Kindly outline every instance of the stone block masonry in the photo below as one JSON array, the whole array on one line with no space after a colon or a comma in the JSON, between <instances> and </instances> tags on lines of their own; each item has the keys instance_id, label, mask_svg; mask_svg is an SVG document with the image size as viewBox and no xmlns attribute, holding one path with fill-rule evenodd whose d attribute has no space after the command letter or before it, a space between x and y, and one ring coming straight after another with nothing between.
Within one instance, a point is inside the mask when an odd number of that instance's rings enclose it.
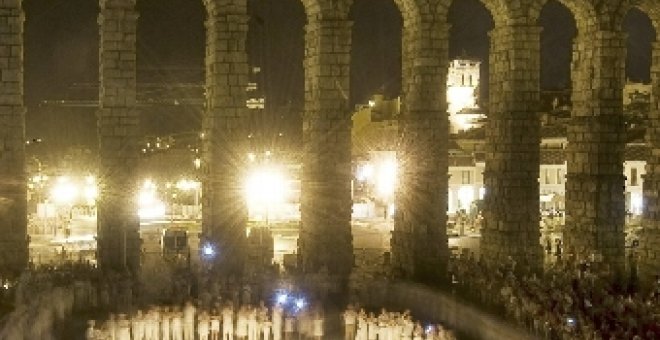
<instances>
[{"instance_id":1,"label":"stone block masonry","mask_svg":"<svg viewBox=\"0 0 660 340\"><path fill-rule=\"evenodd\" d=\"M348 104L349 84L349 68L351 37L351 23L347 18L347 13L338 11L326 16L308 14L308 22L306 26L306 44L304 65L305 69L305 104L303 122L303 150L301 212L301 230L299 238L299 253L302 270L308 274L324 273L340 291L346 287L353 264L353 256L351 226L351 122L350 109Z\"/></svg>"},{"instance_id":2,"label":"stone block masonry","mask_svg":"<svg viewBox=\"0 0 660 340\"><path fill-rule=\"evenodd\" d=\"M97 217L98 225L97 250L99 267L105 271L138 273L140 264L139 218L137 212L137 198L140 185L137 175L139 151L138 138L138 123L139 115L136 105L136 28L138 15L135 9L135 0L100 0L100 12L98 20L100 27L99 76L100 76L98 122L99 152L99 196L97 202Z\"/></svg>"},{"instance_id":3,"label":"stone block masonry","mask_svg":"<svg viewBox=\"0 0 660 340\"><path fill-rule=\"evenodd\" d=\"M25 163L25 109L23 101L23 69L24 65L23 50L23 37L24 15L20 0L0 0L0 276L18 276L28 263L27 208L27 193Z\"/></svg>"},{"instance_id":4,"label":"stone block masonry","mask_svg":"<svg viewBox=\"0 0 660 340\"><path fill-rule=\"evenodd\" d=\"M217 256L207 259L214 268L226 274L241 275L244 271L247 245L246 241L247 211L243 198L242 183L247 166L247 156L250 151L247 147L248 135L246 125L247 109L245 105L248 74L247 54L245 48L248 26L247 4L246 0L204 0L207 11L206 82L206 111L203 118L203 200L202 242L215 248Z\"/></svg>"}]
</instances>

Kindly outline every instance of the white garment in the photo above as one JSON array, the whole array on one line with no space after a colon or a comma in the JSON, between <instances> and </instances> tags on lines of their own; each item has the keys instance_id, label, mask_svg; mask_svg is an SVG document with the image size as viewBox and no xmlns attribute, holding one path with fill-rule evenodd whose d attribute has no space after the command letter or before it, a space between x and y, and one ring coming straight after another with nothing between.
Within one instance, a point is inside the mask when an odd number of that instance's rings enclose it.
<instances>
[{"instance_id":1,"label":"white garment","mask_svg":"<svg viewBox=\"0 0 660 340\"><path fill-rule=\"evenodd\" d=\"M161 339L164 340L170 340L170 320L168 315L163 315L161 319L160 325L160 329Z\"/></svg>"},{"instance_id":2,"label":"white garment","mask_svg":"<svg viewBox=\"0 0 660 340\"><path fill-rule=\"evenodd\" d=\"M209 332L209 320L205 318L203 318L198 321L198 327L197 329L199 338L197 339L202 340L208 340Z\"/></svg>"},{"instance_id":3,"label":"white garment","mask_svg":"<svg viewBox=\"0 0 660 340\"><path fill-rule=\"evenodd\" d=\"M314 318L312 321L312 335L315 337L321 337L324 335L323 318Z\"/></svg>"},{"instance_id":4,"label":"white garment","mask_svg":"<svg viewBox=\"0 0 660 340\"><path fill-rule=\"evenodd\" d=\"M273 308L272 315L272 324L273 340L281 340L282 335L283 319L283 311L281 306L278 305Z\"/></svg>"},{"instance_id":5,"label":"white garment","mask_svg":"<svg viewBox=\"0 0 660 340\"><path fill-rule=\"evenodd\" d=\"M194 340L194 329L195 311L195 307L189 303L184 306L183 313L183 340Z\"/></svg>"},{"instance_id":6,"label":"white garment","mask_svg":"<svg viewBox=\"0 0 660 340\"><path fill-rule=\"evenodd\" d=\"M263 335L263 340L269 340L270 338L271 332L272 322L266 320L261 323L261 332Z\"/></svg>"},{"instance_id":7,"label":"white garment","mask_svg":"<svg viewBox=\"0 0 660 340\"><path fill-rule=\"evenodd\" d=\"M370 340L376 340L378 337L378 330L379 330L378 326L375 321L376 320L370 319L367 322L367 339Z\"/></svg>"},{"instance_id":8,"label":"white garment","mask_svg":"<svg viewBox=\"0 0 660 340\"><path fill-rule=\"evenodd\" d=\"M257 317L256 310L253 309L249 311L247 322L248 330L248 340L257 340L257 339L259 332L258 325L256 317Z\"/></svg>"},{"instance_id":9,"label":"white garment","mask_svg":"<svg viewBox=\"0 0 660 340\"><path fill-rule=\"evenodd\" d=\"M248 336L248 321L244 312L240 312L237 316L237 323L236 336L240 338L243 338Z\"/></svg>"},{"instance_id":10,"label":"white garment","mask_svg":"<svg viewBox=\"0 0 660 340\"><path fill-rule=\"evenodd\" d=\"M233 312L232 308L227 307L222 310L222 324L223 340L233 340L234 336Z\"/></svg>"},{"instance_id":11,"label":"white garment","mask_svg":"<svg viewBox=\"0 0 660 340\"><path fill-rule=\"evenodd\" d=\"M175 315L172 319L170 324L171 326L171 339L174 340L183 340L183 335L182 320L180 315Z\"/></svg>"},{"instance_id":12,"label":"white garment","mask_svg":"<svg viewBox=\"0 0 660 340\"><path fill-rule=\"evenodd\" d=\"M118 328L117 337L118 340L131 340L130 326L129 326L128 322L121 322Z\"/></svg>"},{"instance_id":13,"label":"white garment","mask_svg":"<svg viewBox=\"0 0 660 340\"><path fill-rule=\"evenodd\" d=\"M132 335L132 339L135 340L144 340L145 336L145 325L144 321L141 316L137 316L133 318L131 326Z\"/></svg>"}]
</instances>

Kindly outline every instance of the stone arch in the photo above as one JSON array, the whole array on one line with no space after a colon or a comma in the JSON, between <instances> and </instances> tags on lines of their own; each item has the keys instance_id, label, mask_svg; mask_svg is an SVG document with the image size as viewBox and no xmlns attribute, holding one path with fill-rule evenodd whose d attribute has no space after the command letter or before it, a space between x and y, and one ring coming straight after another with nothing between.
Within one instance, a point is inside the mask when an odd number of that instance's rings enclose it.
<instances>
[{"instance_id":1,"label":"stone arch","mask_svg":"<svg viewBox=\"0 0 660 340\"><path fill-rule=\"evenodd\" d=\"M623 12L624 16L628 13L631 8L636 8L646 15L649 19L655 31L656 38L655 36L656 42L660 37L660 8L656 0L632 0L628 7Z\"/></svg>"},{"instance_id":2,"label":"stone arch","mask_svg":"<svg viewBox=\"0 0 660 340\"><path fill-rule=\"evenodd\" d=\"M575 20L575 15L564 5L558 1L552 1L547 3L543 7L539 16L537 24L541 30L540 65L540 86L542 90L554 89L569 90L571 86L571 70L570 65L572 58L573 41L577 35L577 23ZM560 30L555 29L558 20L562 24L570 23L564 29ZM546 42L554 42L552 54L547 53L547 46Z\"/></svg>"},{"instance_id":3,"label":"stone arch","mask_svg":"<svg viewBox=\"0 0 660 340\"><path fill-rule=\"evenodd\" d=\"M622 113L622 93L625 74L625 51L622 45L625 37L620 28L626 9L626 1L566 0L557 0L571 11L576 22L577 34L573 42L573 52L571 64L572 102L571 122L568 126L566 200L566 225L563 236L566 252L582 259L592 256L601 257L620 269L623 262L624 239L622 231L625 216L624 195L623 159L625 143L625 126ZM547 0L537 1L533 14L535 22Z\"/></svg>"},{"instance_id":4,"label":"stone arch","mask_svg":"<svg viewBox=\"0 0 660 340\"><path fill-rule=\"evenodd\" d=\"M578 0L535 0L529 11L531 22L537 23L541 12L541 11L546 4L551 1L557 1L567 8L572 13L578 29L578 34L586 33L586 29L592 27L597 23L594 21L599 21L596 10L590 3L590 1Z\"/></svg>"},{"instance_id":5,"label":"stone arch","mask_svg":"<svg viewBox=\"0 0 660 340\"><path fill-rule=\"evenodd\" d=\"M354 0L349 15L352 24L351 31L351 90L351 106L358 104L363 104L375 94L381 94L387 97L397 97L400 93L400 87L396 78L401 78L401 54L403 26L403 16L400 8L394 0ZM371 51L367 56L366 51Z\"/></svg>"}]
</instances>

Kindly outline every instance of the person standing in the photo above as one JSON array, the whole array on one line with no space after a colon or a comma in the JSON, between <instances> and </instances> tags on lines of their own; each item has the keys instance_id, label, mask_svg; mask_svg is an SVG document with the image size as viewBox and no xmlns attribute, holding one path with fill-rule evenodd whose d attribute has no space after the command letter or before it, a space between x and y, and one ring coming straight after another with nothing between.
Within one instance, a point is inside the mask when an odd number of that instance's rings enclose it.
<instances>
[{"instance_id":1,"label":"person standing","mask_svg":"<svg viewBox=\"0 0 660 340\"><path fill-rule=\"evenodd\" d=\"M209 320L208 316L206 312L201 312L198 317L198 328L197 326L198 338L200 340L208 340L209 334L209 326L210 328Z\"/></svg>"},{"instance_id":2,"label":"person standing","mask_svg":"<svg viewBox=\"0 0 660 340\"><path fill-rule=\"evenodd\" d=\"M233 316L234 312L231 304L229 304L223 308L222 315L222 326L223 340L233 340L234 336L234 331Z\"/></svg>"},{"instance_id":3,"label":"person standing","mask_svg":"<svg viewBox=\"0 0 660 340\"><path fill-rule=\"evenodd\" d=\"M278 304L277 305L273 307L272 314L272 324L273 340L281 340L282 335L283 319L283 311L282 307Z\"/></svg>"},{"instance_id":4,"label":"person standing","mask_svg":"<svg viewBox=\"0 0 660 340\"><path fill-rule=\"evenodd\" d=\"M214 309L210 317L210 328L211 340L219 340L220 334L220 317L218 309Z\"/></svg>"},{"instance_id":5,"label":"person standing","mask_svg":"<svg viewBox=\"0 0 660 340\"><path fill-rule=\"evenodd\" d=\"M131 340L130 323L130 322L126 319L124 314L120 314L117 322L118 326L117 331L117 339L120 340Z\"/></svg>"},{"instance_id":6,"label":"person standing","mask_svg":"<svg viewBox=\"0 0 660 340\"><path fill-rule=\"evenodd\" d=\"M261 332L263 335L263 340L270 340L271 330L272 326L272 322L266 318L267 319L262 320L260 326L261 324Z\"/></svg>"},{"instance_id":7,"label":"person standing","mask_svg":"<svg viewBox=\"0 0 660 340\"><path fill-rule=\"evenodd\" d=\"M172 318L170 323L171 325L171 339L174 340L183 340L183 335L182 316L181 312L180 312L177 307L172 314Z\"/></svg>"},{"instance_id":8,"label":"person standing","mask_svg":"<svg viewBox=\"0 0 660 340\"><path fill-rule=\"evenodd\" d=\"M287 314L284 321L284 339L287 340L292 340L293 338L293 334L295 329L294 324L295 320L293 316L291 314L287 313Z\"/></svg>"},{"instance_id":9,"label":"person standing","mask_svg":"<svg viewBox=\"0 0 660 340\"><path fill-rule=\"evenodd\" d=\"M161 339L164 340L170 340L170 316L169 312L167 308L163 308L162 312L160 314L160 329Z\"/></svg>"},{"instance_id":10,"label":"person standing","mask_svg":"<svg viewBox=\"0 0 660 340\"><path fill-rule=\"evenodd\" d=\"M349 304L346 311L342 315L344 321L345 331L345 340L354 340L355 338L356 328L357 314L353 308L353 306Z\"/></svg>"},{"instance_id":11,"label":"person standing","mask_svg":"<svg viewBox=\"0 0 660 340\"><path fill-rule=\"evenodd\" d=\"M194 328L195 312L195 308L189 300L184 306L183 315L183 340L194 340Z\"/></svg>"},{"instance_id":12,"label":"person standing","mask_svg":"<svg viewBox=\"0 0 660 340\"><path fill-rule=\"evenodd\" d=\"M315 340L320 340L323 338L324 334L324 319L321 312L320 311L316 311L313 316L311 324L312 328L311 330L312 335Z\"/></svg>"}]
</instances>

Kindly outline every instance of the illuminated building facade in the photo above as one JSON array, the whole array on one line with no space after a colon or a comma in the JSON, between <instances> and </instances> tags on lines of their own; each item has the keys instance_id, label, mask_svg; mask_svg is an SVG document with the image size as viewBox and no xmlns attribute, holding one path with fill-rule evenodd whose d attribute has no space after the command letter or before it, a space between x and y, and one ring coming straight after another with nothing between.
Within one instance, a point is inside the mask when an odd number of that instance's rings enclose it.
<instances>
[{"instance_id":1,"label":"illuminated building facade","mask_svg":"<svg viewBox=\"0 0 660 340\"><path fill-rule=\"evenodd\" d=\"M477 60L461 58L453 60L449 63L449 68L447 80L447 94L448 110L450 122L450 133L454 134L463 131L478 127L483 125L482 121L485 117L478 104L478 98L480 79L480 70L481 62Z\"/></svg>"}]
</instances>

